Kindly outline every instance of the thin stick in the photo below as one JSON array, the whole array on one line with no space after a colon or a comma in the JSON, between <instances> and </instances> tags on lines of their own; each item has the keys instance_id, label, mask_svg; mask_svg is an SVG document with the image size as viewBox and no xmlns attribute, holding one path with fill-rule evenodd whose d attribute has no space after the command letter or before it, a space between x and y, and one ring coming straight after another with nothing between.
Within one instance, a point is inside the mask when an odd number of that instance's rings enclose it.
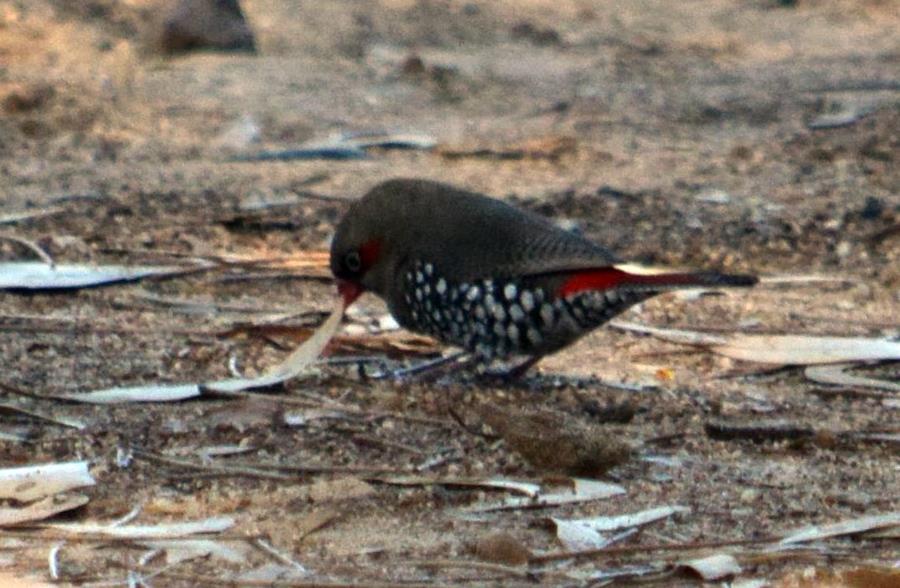
<instances>
[{"instance_id":1,"label":"thin stick","mask_svg":"<svg viewBox=\"0 0 900 588\"><path fill-rule=\"evenodd\" d=\"M259 538L253 541L253 544L260 549L271 556L276 560L288 566L293 568L299 572L306 574L308 571L303 565L295 561L274 547L269 542L262 538Z\"/></svg>"},{"instance_id":2,"label":"thin stick","mask_svg":"<svg viewBox=\"0 0 900 588\"><path fill-rule=\"evenodd\" d=\"M326 473L382 474L411 474L412 470L380 467L334 466L305 466L285 464L255 464L233 463L228 465L208 464L176 459L134 449L134 455L153 461L170 465L195 469L202 471L214 472L255 477L291 480L295 480L309 474ZM292 475L277 472L292 472Z\"/></svg>"},{"instance_id":3,"label":"thin stick","mask_svg":"<svg viewBox=\"0 0 900 588\"><path fill-rule=\"evenodd\" d=\"M357 434L352 437L352 441L362 444L366 444L380 446L390 449L396 449L402 451L411 453L415 455L422 456L428 455L426 453L417 447L402 443L381 439L373 435L363 434Z\"/></svg>"},{"instance_id":4,"label":"thin stick","mask_svg":"<svg viewBox=\"0 0 900 588\"><path fill-rule=\"evenodd\" d=\"M56 397L38 394L28 391L4 382L0 381L0 389L3 389L5 392L21 396L43 400L54 400Z\"/></svg>"},{"instance_id":5,"label":"thin stick","mask_svg":"<svg viewBox=\"0 0 900 588\"><path fill-rule=\"evenodd\" d=\"M142 457L150 461L181 467L189 468L206 472L214 472L219 474L230 475L268 479L289 480L295 480L301 476L283 474L273 471L250 467L231 465L207 464L174 459L140 451L135 449L134 454L137 457Z\"/></svg>"},{"instance_id":6,"label":"thin stick","mask_svg":"<svg viewBox=\"0 0 900 588\"><path fill-rule=\"evenodd\" d=\"M344 404L329 399L328 408L371 419L380 419L391 418L426 425L449 428L456 428L456 424L449 421L433 418L390 411L371 411L358 407ZM305 399L289 396L239 391L241 392L210 393L210 395L232 396L250 399L258 399L278 403L302 406L308 408L320 408L322 403Z\"/></svg>"},{"instance_id":7,"label":"thin stick","mask_svg":"<svg viewBox=\"0 0 900 588\"><path fill-rule=\"evenodd\" d=\"M772 543L779 541L781 537L770 536L756 539L731 540L669 544L634 545L606 548L601 548L576 551L554 552L533 556L529 560L530 565L573 559L603 557L609 557L618 555L645 552L662 551L688 551L711 548Z\"/></svg>"},{"instance_id":8,"label":"thin stick","mask_svg":"<svg viewBox=\"0 0 900 588\"><path fill-rule=\"evenodd\" d=\"M209 575L189 574L180 574L165 572L159 576L189 582L193 585L203 584L221 587L229 586L234 587L247 586L254 587L299 588L395 588L400 585L406 588L449 588L446 584L429 583L383 582L370 582L357 580L346 582L333 582L309 580L262 580L232 579Z\"/></svg>"},{"instance_id":9,"label":"thin stick","mask_svg":"<svg viewBox=\"0 0 900 588\"><path fill-rule=\"evenodd\" d=\"M21 237L5 234L0 234L0 239L5 239L19 244L25 247L52 268L55 267L55 262L49 254L35 242Z\"/></svg>"},{"instance_id":10,"label":"thin stick","mask_svg":"<svg viewBox=\"0 0 900 588\"><path fill-rule=\"evenodd\" d=\"M10 403L0 403L0 411L7 411L19 414L41 421L43 421L78 430L82 430L86 428L85 424L75 419L70 419L61 417L57 417L36 410L18 406Z\"/></svg>"},{"instance_id":11,"label":"thin stick","mask_svg":"<svg viewBox=\"0 0 900 588\"><path fill-rule=\"evenodd\" d=\"M59 553L65 542L60 542L51 547L48 554L48 569L51 579L55 580L59 580L59 570L58 557Z\"/></svg>"},{"instance_id":12,"label":"thin stick","mask_svg":"<svg viewBox=\"0 0 900 588\"><path fill-rule=\"evenodd\" d=\"M33 332L64 333L77 335L82 334L86 335L99 334L156 335L174 335L216 338L226 335L227 332L216 330L154 328L151 334L146 328L120 327L91 323L59 317L52 317L28 315L0 315L0 331ZM30 321L26 324L5 324L1 321Z\"/></svg>"},{"instance_id":13,"label":"thin stick","mask_svg":"<svg viewBox=\"0 0 900 588\"><path fill-rule=\"evenodd\" d=\"M533 574L526 569L500 564L470 560L436 559L424 559L420 560L407 560L402 562L401 565L407 565L419 567L444 568L452 569L459 568L468 569L514 576L522 578L528 578Z\"/></svg>"},{"instance_id":14,"label":"thin stick","mask_svg":"<svg viewBox=\"0 0 900 588\"><path fill-rule=\"evenodd\" d=\"M43 541L57 541L95 543L138 543L142 541L193 541L199 538L210 538L219 541L239 541L243 542L251 541L265 536L259 533L247 534L225 533L212 535L202 534L179 537L174 537L170 535L148 535L137 538L116 537L104 534L79 534L54 531L37 526L28 528L23 527L18 529L8 528L0 530L0 537L11 537L22 540Z\"/></svg>"},{"instance_id":15,"label":"thin stick","mask_svg":"<svg viewBox=\"0 0 900 588\"><path fill-rule=\"evenodd\" d=\"M0 224L9 224L16 223L23 220L29 220L58 214L67 210L63 207L50 207L36 210L27 210L16 212L7 213L0 216Z\"/></svg>"}]
</instances>

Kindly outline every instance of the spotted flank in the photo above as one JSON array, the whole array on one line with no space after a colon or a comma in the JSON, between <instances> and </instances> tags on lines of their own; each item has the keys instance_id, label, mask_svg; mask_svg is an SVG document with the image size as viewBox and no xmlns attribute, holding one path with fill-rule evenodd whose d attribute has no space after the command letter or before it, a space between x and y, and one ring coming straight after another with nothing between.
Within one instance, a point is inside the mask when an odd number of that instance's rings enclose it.
<instances>
[{"instance_id":1,"label":"spotted flank","mask_svg":"<svg viewBox=\"0 0 900 588\"><path fill-rule=\"evenodd\" d=\"M564 297L554 297L540 288L526 287L521 281L483 280L455 283L441 275L440 267L428 262L417 262L404 275L404 299L408 308L400 322L409 329L429 334L444 342L465 348L486 362L515 355L540 355L551 352L570 343L588 331L601 325L628 307L652 295L648 292L631 292L618 290L596 291L579 291Z\"/></svg>"}]
</instances>

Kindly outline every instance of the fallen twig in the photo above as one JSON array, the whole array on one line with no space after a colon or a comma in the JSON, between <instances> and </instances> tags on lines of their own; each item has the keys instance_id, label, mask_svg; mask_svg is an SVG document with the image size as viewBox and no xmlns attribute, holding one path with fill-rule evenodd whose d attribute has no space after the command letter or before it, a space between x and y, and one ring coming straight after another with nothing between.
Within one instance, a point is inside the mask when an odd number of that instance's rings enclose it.
<instances>
[{"instance_id":1,"label":"fallen twig","mask_svg":"<svg viewBox=\"0 0 900 588\"><path fill-rule=\"evenodd\" d=\"M420 560L409 560L403 561L401 565L406 565L418 567L436 568L465 569L496 573L523 578L533 577L533 573L523 568L494 563L469 560L437 559L422 559Z\"/></svg>"},{"instance_id":2,"label":"fallen twig","mask_svg":"<svg viewBox=\"0 0 900 588\"><path fill-rule=\"evenodd\" d=\"M134 449L134 456L140 457L163 464L209 472L231 475L288 480L295 480L311 474L329 473L334 474L409 474L411 470L385 467L350 466L310 465L276 464L248 464L231 462L227 465L221 464L212 464L176 459Z\"/></svg>"},{"instance_id":3,"label":"fallen twig","mask_svg":"<svg viewBox=\"0 0 900 588\"><path fill-rule=\"evenodd\" d=\"M750 440L756 442L770 442L774 441L810 439L816 435L816 431L811 427L785 421L767 421L748 423L730 423L719 421L706 422L704 427L707 434L711 439L727 441L736 440Z\"/></svg>"},{"instance_id":4,"label":"fallen twig","mask_svg":"<svg viewBox=\"0 0 900 588\"><path fill-rule=\"evenodd\" d=\"M396 588L401 585L405 588L449 588L450 585L431 582L383 582L359 580L344 581L288 580L258 580L231 578L208 575L164 572L158 576L162 577L187 582L191 585L209 585L219 587L255 587L294 588Z\"/></svg>"},{"instance_id":5,"label":"fallen twig","mask_svg":"<svg viewBox=\"0 0 900 588\"><path fill-rule=\"evenodd\" d=\"M892 431L864 431L850 430L838 431L827 429L820 429L786 421L766 421L750 423L730 423L719 421L712 421L705 424L707 435L712 439L725 441L742 440L749 440L757 443L779 441L808 441L825 448L831 448L840 444L851 444L860 442L877 443L897 443L900 437Z\"/></svg>"},{"instance_id":6,"label":"fallen twig","mask_svg":"<svg viewBox=\"0 0 900 588\"><path fill-rule=\"evenodd\" d=\"M278 550L265 539L261 538L257 538L252 543L258 548L272 557L276 560L304 574L308 573L308 570L302 565L292 559L282 552Z\"/></svg>"},{"instance_id":7,"label":"fallen twig","mask_svg":"<svg viewBox=\"0 0 900 588\"><path fill-rule=\"evenodd\" d=\"M635 545L571 551L553 552L532 556L529 560L529 565L574 559L608 557L636 553L650 553L660 551L692 551L713 548L773 543L779 541L780 537L769 536L755 539L724 540L720 541L694 542L667 544Z\"/></svg>"},{"instance_id":8,"label":"fallen twig","mask_svg":"<svg viewBox=\"0 0 900 588\"><path fill-rule=\"evenodd\" d=\"M0 403L0 411L6 411L23 415L30 418L55 424L66 427L73 428L77 430L84 430L87 426L82 422L75 419L61 417L57 417L41 411L20 406L10 403Z\"/></svg>"},{"instance_id":9,"label":"fallen twig","mask_svg":"<svg viewBox=\"0 0 900 588\"><path fill-rule=\"evenodd\" d=\"M20 244L36 255L40 259L50 267L54 267L55 263L51 256L39 245L33 241L13 235L4 234L0 234L0 239L5 239Z\"/></svg>"}]
</instances>

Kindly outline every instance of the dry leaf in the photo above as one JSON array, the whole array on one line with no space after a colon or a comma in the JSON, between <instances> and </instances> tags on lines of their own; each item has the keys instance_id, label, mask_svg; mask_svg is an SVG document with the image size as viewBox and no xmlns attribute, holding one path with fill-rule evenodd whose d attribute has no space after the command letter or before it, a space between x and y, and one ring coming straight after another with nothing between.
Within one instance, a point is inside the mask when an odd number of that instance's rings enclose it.
<instances>
[{"instance_id":1,"label":"dry leaf","mask_svg":"<svg viewBox=\"0 0 900 588\"><path fill-rule=\"evenodd\" d=\"M166 555L166 562L171 565L201 557L209 557L235 563L243 563L251 552L251 548L247 544L238 542L223 542L207 539L172 540L141 541L141 545L151 549L164 551Z\"/></svg>"},{"instance_id":2,"label":"dry leaf","mask_svg":"<svg viewBox=\"0 0 900 588\"><path fill-rule=\"evenodd\" d=\"M374 479L381 483L404 486L420 486L439 485L481 488L496 490L505 490L531 497L537 496L541 490L540 485L529 482L525 482L501 478L458 478L415 476L375 477Z\"/></svg>"},{"instance_id":3,"label":"dry leaf","mask_svg":"<svg viewBox=\"0 0 900 588\"><path fill-rule=\"evenodd\" d=\"M153 525L116 525L108 523L59 523L46 525L47 528L74 534L95 534L124 539L158 538L162 537L175 538L198 534L222 532L234 526L235 522L232 517L213 517L201 520L164 523Z\"/></svg>"},{"instance_id":4,"label":"dry leaf","mask_svg":"<svg viewBox=\"0 0 900 588\"><path fill-rule=\"evenodd\" d=\"M734 576L740 574L742 570L736 559L732 555L726 554L716 554L702 558L684 561L679 564L680 567L688 569L696 574L705 581L714 581Z\"/></svg>"},{"instance_id":5,"label":"dry leaf","mask_svg":"<svg viewBox=\"0 0 900 588\"><path fill-rule=\"evenodd\" d=\"M900 359L900 343L886 339L854 337L827 337L796 335L754 335L739 333L728 335L716 335L686 330L658 328L613 320L611 326L626 331L647 334L675 343L710 347L711 351L739 360L785 365L804 365Z\"/></svg>"},{"instance_id":6,"label":"dry leaf","mask_svg":"<svg viewBox=\"0 0 900 588\"><path fill-rule=\"evenodd\" d=\"M0 267L0 289L44 290L55 289L70 289L96 286L138 280L145 277L177 274L194 269L175 266L121 266L115 265L97 266L74 264L63 264L51 265L41 262L1 262Z\"/></svg>"},{"instance_id":7,"label":"dry leaf","mask_svg":"<svg viewBox=\"0 0 900 588\"><path fill-rule=\"evenodd\" d=\"M309 572L304 569L299 569L296 567L274 562L270 562L252 570L242 573L235 578L235 583L239 585L242 583L252 583L249 585L260 585L261 582L270 583L275 586L280 582L289 582L292 580L300 580L309 576Z\"/></svg>"},{"instance_id":8,"label":"dry leaf","mask_svg":"<svg viewBox=\"0 0 900 588\"><path fill-rule=\"evenodd\" d=\"M532 498L520 498L512 497L497 503L476 505L463 510L467 512L487 512L503 510L545 508L604 499L623 494L627 491L621 486L587 479L572 478L572 490L568 490L542 493Z\"/></svg>"},{"instance_id":9,"label":"dry leaf","mask_svg":"<svg viewBox=\"0 0 900 588\"><path fill-rule=\"evenodd\" d=\"M317 329L315 333L283 361L267 370L262 376L254 378L239 378L209 383L204 385L206 389L222 392L234 392L253 388L270 386L284 382L297 376L311 365L321 354L337 330L343 317L344 307L342 299L339 299L333 311L326 321Z\"/></svg>"},{"instance_id":10,"label":"dry leaf","mask_svg":"<svg viewBox=\"0 0 900 588\"><path fill-rule=\"evenodd\" d=\"M900 383L854 375L844 371L853 367L853 364L838 364L810 366L805 368L804 374L807 379L820 383L850 387L867 387L896 392L900 392Z\"/></svg>"},{"instance_id":11,"label":"dry leaf","mask_svg":"<svg viewBox=\"0 0 900 588\"><path fill-rule=\"evenodd\" d=\"M566 549L573 550L594 549L604 547L608 540L601 532L640 526L669 517L677 513L691 512L689 508L677 506L655 508L633 513L614 516L604 516L582 519L564 519L550 518L556 527L557 537Z\"/></svg>"},{"instance_id":12,"label":"dry leaf","mask_svg":"<svg viewBox=\"0 0 900 588\"><path fill-rule=\"evenodd\" d=\"M282 418L284 424L290 427L305 427L312 421L326 419L347 419L348 415L342 411L317 408L311 408L285 412Z\"/></svg>"},{"instance_id":13,"label":"dry leaf","mask_svg":"<svg viewBox=\"0 0 900 588\"><path fill-rule=\"evenodd\" d=\"M856 534L872 530L900 526L900 511L896 511L847 520L830 524L808 526L792 532L785 536L778 544L782 545L812 541L845 535Z\"/></svg>"},{"instance_id":14,"label":"dry leaf","mask_svg":"<svg viewBox=\"0 0 900 588\"><path fill-rule=\"evenodd\" d=\"M200 386L196 384L150 384L145 386L125 387L115 387L87 392L62 395L60 397L69 400L80 402L96 404L111 404L141 402L173 402L201 396Z\"/></svg>"},{"instance_id":15,"label":"dry leaf","mask_svg":"<svg viewBox=\"0 0 900 588\"><path fill-rule=\"evenodd\" d=\"M10 526L47 519L57 514L77 508L87 504L89 497L82 495L74 495L70 496L49 496L21 507L0 507L0 527Z\"/></svg>"},{"instance_id":16,"label":"dry leaf","mask_svg":"<svg viewBox=\"0 0 900 588\"><path fill-rule=\"evenodd\" d=\"M60 493L70 489L87 486L93 486L96 482L88 470L88 462L84 461L77 462L55 463L14 468L6 468L0 469L0 498L11 498L21 502L25 502Z\"/></svg>"},{"instance_id":17,"label":"dry leaf","mask_svg":"<svg viewBox=\"0 0 900 588\"><path fill-rule=\"evenodd\" d=\"M305 342L280 363L272 367L261 376L250 378L237 378L200 384L153 384L130 387L117 387L83 393L62 395L58 397L74 401L98 404L106 404L140 402L173 402L201 396L206 390L225 394L254 388L271 386L282 383L297 376L309 367L319 357L340 324L343 312L343 304L339 301L331 315Z\"/></svg>"}]
</instances>

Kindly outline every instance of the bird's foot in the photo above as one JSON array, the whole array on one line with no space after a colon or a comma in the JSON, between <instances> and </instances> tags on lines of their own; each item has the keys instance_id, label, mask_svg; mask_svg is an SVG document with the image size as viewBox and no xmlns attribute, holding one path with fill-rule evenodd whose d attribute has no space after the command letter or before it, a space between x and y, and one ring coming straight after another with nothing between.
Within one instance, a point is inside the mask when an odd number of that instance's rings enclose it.
<instances>
[{"instance_id":1,"label":"bird's foot","mask_svg":"<svg viewBox=\"0 0 900 588\"><path fill-rule=\"evenodd\" d=\"M479 380L491 383L504 385L513 383L519 381L531 367L533 367L543 356L533 356L512 367L496 370L489 370L485 368L478 373Z\"/></svg>"},{"instance_id":2,"label":"bird's foot","mask_svg":"<svg viewBox=\"0 0 900 588\"><path fill-rule=\"evenodd\" d=\"M449 368L453 364L468 353L464 352L458 352L452 354L421 362L407 367L394 370L388 370L373 376L373 379L392 379L396 380L407 379L415 379L421 381L432 381L437 379L443 375Z\"/></svg>"}]
</instances>

